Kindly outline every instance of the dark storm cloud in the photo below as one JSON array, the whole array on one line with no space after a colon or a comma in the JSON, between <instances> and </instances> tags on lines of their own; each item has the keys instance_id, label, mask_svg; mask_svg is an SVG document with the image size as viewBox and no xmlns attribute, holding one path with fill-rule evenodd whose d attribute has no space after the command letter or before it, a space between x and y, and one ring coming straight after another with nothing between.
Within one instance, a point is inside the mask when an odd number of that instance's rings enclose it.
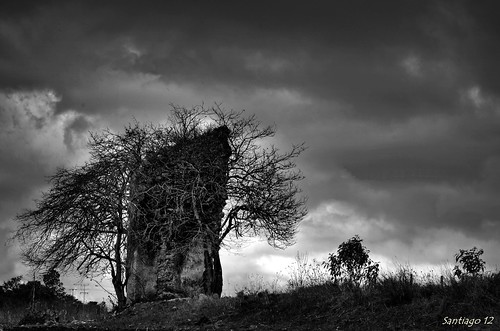
<instances>
[{"instance_id":1,"label":"dark storm cloud","mask_svg":"<svg viewBox=\"0 0 500 331\"><path fill-rule=\"evenodd\" d=\"M399 226L399 238L413 238L412 229L423 227L453 229L478 239L496 239L500 231L500 212L497 201L499 187L498 176L499 139L493 128L500 127L499 117L489 117L480 121L469 116L450 118L446 116L382 126L363 122L342 121L338 124L330 123L332 134L328 135L330 148L320 147L327 134L320 124L316 125L317 140L307 142L312 146L306 153L307 162L304 169L310 176L306 189L314 206L318 206L325 201L340 201L350 204L361 217L386 220ZM485 128L482 135L479 128Z\"/></svg>"},{"instance_id":2,"label":"dark storm cloud","mask_svg":"<svg viewBox=\"0 0 500 331\"><path fill-rule=\"evenodd\" d=\"M80 115L71 120L71 122L64 129L64 143L69 150L73 150L74 148L73 144L75 139L75 136L81 140L81 137L87 134L89 130L93 127L92 123L83 115Z\"/></svg>"},{"instance_id":3,"label":"dark storm cloud","mask_svg":"<svg viewBox=\"0 0 500 331\"><path fill-rule=\"evenodd\" d=\"M0 226L9 222L24 208L31 206L30 199L39 194L38 190L46 186L46 176L51 175L55 168L66 164L73 159L79 159L72 152L86 140L84 130L90 127L90 122L84 116L70 113L63 115L55 115L55 105L58 101L52 93L45 91L36 91L34 92L20 92L8 94L0 93ZM63 138L65 132L71 132L73 144L65 146L66 139Z\"/></svg>"},{"instance_id":4,"label":"dark storm cloud","mask_svg":"<svg viewBox=\"0 0 500 331\"><path fill-rule=\"evenodd\" d=\"M56 163L67 164L73 149L77 149L87 131L95 123L116 128L133 115L154 120L163 118L160 112L171 102L201 103L205 99L225 102L230 109L246 108L266 123L276 122L278 126L278 143L285 148L292 142L306 141L309 148L298 161L306 176L303 186L309 197L310 216L303 224L300 236L304 247L334 247L356 231L381 247L384 255L403 247L426 251L434 263L445 255L435 252L426 237L430 233L452 239L458 233L462 243L495 241L500 231L500 211L496 205L500 184L499 174L500 158L500 75L498 61L500 33L497 22L497 3L493 1L398 1L271 2L139 1L19 1L0 4L0 96L50 90L58 99L55 113L24 112L22 103L16 101L9 112L0 113L1 162L2 178L1 207L11 206L3 221L24 205L14 202L38 189Z\"/></svg>"},{"instance_id":5,"label":"dark storm cloud","mask_svg":"<svg viewBox=\"0 0 500 331\"><path fill-rule=\"evenodd\" d=\"M436 79L444 77L442 72L460 64L460 54L451 59L445 58L449 53L465 51L451 43L443 43L441 39L454 40L471 33L468 26L462 26L439 12L440 2L388 1L377 3L356 1L330 3L324 2L309 4L284 2L235 4L228 2L207 3L203 2L171 3L152 1L147 4L136 2L118 2L69 1L52 2L29 9L21 20L5 15L2 21L1 87L34 87L53 88L64 96L59 108L82 107L88 100L83 99L81 90L93 82L95 71L104 68L158 75L163 80L207 86L218 84L248 88L262 87L295 89L307 94L337 101L345 104L349 112L375 118L410 116L418 112L446 111L457 102L454 93L457 84L455 80L435 83ZM427 67L421 70L436 71L424 79L410 80L397 64L415 51ZM90 107L84 111L96 111Z\"/></svg>"}]
</instances>

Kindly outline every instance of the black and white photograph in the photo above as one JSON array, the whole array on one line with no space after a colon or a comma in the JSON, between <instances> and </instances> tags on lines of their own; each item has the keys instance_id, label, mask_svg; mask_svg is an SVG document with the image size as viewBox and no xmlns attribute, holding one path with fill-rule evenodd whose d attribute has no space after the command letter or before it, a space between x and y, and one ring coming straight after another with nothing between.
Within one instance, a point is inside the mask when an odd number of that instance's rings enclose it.
<instances>
[{"instance_id":1,"label":"black and white photograph","mask_svg":"<svg viewBox=\"0 0 500 331\"><path fill-rule=\"evenodd\" d=\"M0 8L0 331L19 330L500 330L500 2L491 0L342 0L320 1L2 0Z\"/></svg>"}]
</instances>

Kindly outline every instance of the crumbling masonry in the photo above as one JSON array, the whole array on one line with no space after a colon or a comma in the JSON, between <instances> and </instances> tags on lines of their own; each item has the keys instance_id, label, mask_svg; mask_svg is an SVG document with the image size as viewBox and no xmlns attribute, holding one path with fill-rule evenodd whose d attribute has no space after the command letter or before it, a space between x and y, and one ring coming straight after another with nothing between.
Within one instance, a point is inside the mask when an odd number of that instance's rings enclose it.
<instances>
[{"instance_id":1,"label":"crumbling masonry","mask_svg":"<svg viewBox=\"0 0 500 331\"><path fill-rule=\"evenodd\" d=\"M231 151L228 141L230 131L225 125L190 139L182 139L171 146L164 147L158 154L147 156L145 164L136 177L134 189L138 192L138 198L129 211L130 228L127 251L127 269L129 277L127 285L127 298L132 302L167 298L172 295L221 294L222 288L222 271L219 258L219 238L224 207L227 199L226 186L228 178L228 164Z\"/></svg>"}]
</instances>

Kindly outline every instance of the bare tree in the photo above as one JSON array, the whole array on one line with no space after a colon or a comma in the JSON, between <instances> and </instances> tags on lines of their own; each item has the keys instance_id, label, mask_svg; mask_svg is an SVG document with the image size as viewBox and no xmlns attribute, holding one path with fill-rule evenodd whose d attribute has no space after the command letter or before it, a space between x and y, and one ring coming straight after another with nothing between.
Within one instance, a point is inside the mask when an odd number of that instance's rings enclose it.
<instances>
[{"instance_id":1,"label":"bare tree","mask_svg":"<svg viewBox=\"0 0 500 331\"><path fill-rule=\"evenodd\" d=\"M91 160L82 166L70 169L59 169L50 179L51 188L37 203L35 209L25 211L16 217L20 224L15 236L23 245L24 260L36 268L57 268L62 271L76 270L85 275L110 274L120 308L126 303L125 287L132 271L127 265L127 242L131 236L138 236L146 241L168 230L172 238L181 236L180 246L189 246L198 235L210 236L208 283L211 292L218 293L222 290L222 270L218 251L231 233L236 239L247 236L264 236L272 246L282 248L292 245L298 224L306 214L305 199L301 197L297 182L303 178L293 161L304 149L303 145L294 146L287 152L281 153L273 146L265 147L262 141L275 135L275 128L270 126L262 127L254 116L244 117L244 112L224 111L219 106L209 109L198 107L190 109L174 106L169 123L163 127L129 125L122 135L107 130L100 134L92 134L89 143ZM165 185L165 181L139 186L138 181L152 175L151 162L159 152L168 147L177 146L183 141L192 139L214 128L228 127L230 155L227 166L227 179L225 186L218 186L217 182L201 182L196 174L197 169L187 162L173 166L158 161L153 168L160 172L190 172L189 181L175 187ZM210 227L202 220L203 210L209 207L200 203L209 201L208 192L226 197L226 205L219 219L210 221ZM138 212L150 215L143 233L132 233L129 222ZM172 210L172 204L161 202L166 193L177 201L177 211ZM146 198L153 202L141 205L139 201ZM166 218L161 216L173 213L178 217ZM184 207L190 208L189 213L183 212Z\"/></svg>"},{"instance_id":2,"label":"bare tree","mask_svg":"<svg viewBox=\"0 0 500 331\"><path fill-rule=\"evenodd\" d=\"M63 271L75 270L84 275L110 275L119 306L126 304L125 289L128 277L125 273L126 247L128 232L128 210L131 199L130 192L130 184L135 170L139 166L146 148L151 141L151 128L140 127L137 123L126 128L124 134L116 134L107 129L101 134L92 134L89 143L91 158L85 165L70 169L60 169L49 179L51 187L36 204L36 209L26 210L17 216L20 225L14 238L22 243L24 261L35 268L48 270L57 268Z\"/></svg>"},{"instance_id":3,"label":"bare tree","mask_svg":"<svg viewBox=\"0 0 500 331\"><path fill-rule=\"evenodd\" d=\"M298 224L308 212L305 207L306 199L300 196L300 190L296 184L304 177L296 168L294 160L305 149L304 144L293 145L289 151L282 153L273 145L265 146L265 139L274 137L276 131L274 126L267 126L263 127L254 115L244 117L244 111L226 111L217 105L207 110L201 106L190 109L183 107L173 106L171 120L173 124L171 135L176 140L195 137L208 128L226 126L230 131L229 141L231 152L228 168L229 179L227 186L219 189L227 191L228 201L225 210L225 214L221 224L221 232L217 240L221 245L228 234L233 233L236 237L255 236L264 236L272 247L284 248L293 244Z\"/></svg>"},{"instance_id":4,"label":"bare tree","mask_svg":"<svg viewBox=\"0 0 500 331\"><path fill-rule=\"evenodd\" d=\"M218 108L213 109L216 122L220 125L227 125L231 131L230 142L232 154L229 164L229 179L227 187L228 201L224 218L222 222L219 242L222 243L229 233L234 233L235 237L252 236L264 236L272 247L284 248L293 244L298 225L307 212L305 207L306 199L300 195L300 190L296 184L304 177L296 168L294 160L304 149L304 145L293 145L289 151L282 153L274 146L264 147L263 140L275 136L275 127L271 126L261 127L261 123L253 115L249 117L243 117L241 112L225 112Z\"/></svg>"},{"instance_id":5,"label":"bare tree","mask_svg":"<svg viewBox=\"0 0 500 331\"><path fill-rule=\"evenodd\" d=\"M148 225L149 233L168 232L166 241L179 242L179 233L183 234L183 244L178 249L194 244L198 235L207 235L212 248L206 253L211 257L205 267L208 279L203 280L208 284L205 290L210 293L220 293L222 289L222 268L219 257L219 249L225 244L230 235L238 241L241 237L258 236L265 237L272 247L284 248L294 243L297 226L306 214L305 198L301 197L297 182L304 178L293 161L304 149L303 145L292 146L289 151L282 153L274 146L265 147L265 139L275 136L275 128L271 126L262 127L254 116L245 117L243 112L226 111L217 106L208 110L200 106L191 109L173 106L170 137L175 144L187 140L194 139L214 128L228 127L229 131L228 139L230 154L228 164L211 166L226 168L227 181L206 181L192 162L178 162L174 167L167 161L157 163L154 168L162 172L175 168L171 173L176 174L190 172L195 174L190 176L190 182L184 182L178 187L172 187L172 181L160 181L148 189L149 199L160 203L148 204L148 212L157 215L172 215L173 209L178 210L187 207L190 211L179 214L175 217L148 217ZM201 214L203 210L209 208L207 194L214 196L225 196L226 202L224 212L217 221L203 219L211 213ZM175 192L177 208L172 208L172 203L163 204L166 191ZM144 239L148 235L144 233L140 236ZM193 223L193 218L199 221Z\"/></svg>"}]
</instances>

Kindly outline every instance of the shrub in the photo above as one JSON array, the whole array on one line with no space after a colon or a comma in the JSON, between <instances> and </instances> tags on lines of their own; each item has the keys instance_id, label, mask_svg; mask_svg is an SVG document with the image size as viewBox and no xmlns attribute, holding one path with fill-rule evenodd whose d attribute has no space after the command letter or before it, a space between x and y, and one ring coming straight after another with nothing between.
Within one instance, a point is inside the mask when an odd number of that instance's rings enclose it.
<instances>
[{"instance_id":1,"label":"shrub","mask_svg":"<svg viewBox=\"0 0 500 331\"><path fill-rule=\"evenodd\" d=\"M356 235L346 242L342 243L339 247L336 255L330 254L327 261L322 264L329 270L330 275L335 284L344 284L352 288L358 288L364 285L374 285L377 279L379 270L379 264L372 261L369 257L369 251L362 244L362 240Z\"/></svg>"},{"instance_id":2,"label":"shrub","mask_svg":"<svg viewBox=\"0 0 500 331\"><path fill-rule=\"evenodd\" d=\"M485 261L479 257L484 253L483 249L478 249L474 247L468 250L464 250L460 249L459 252L455 256L456 263L458 263L462 266L456 265L454 268L454 273L458 278L462 278L465 276L471 276L475 277L481 272L483 272L485 267Z\"/></svg>"}]
</instances>

